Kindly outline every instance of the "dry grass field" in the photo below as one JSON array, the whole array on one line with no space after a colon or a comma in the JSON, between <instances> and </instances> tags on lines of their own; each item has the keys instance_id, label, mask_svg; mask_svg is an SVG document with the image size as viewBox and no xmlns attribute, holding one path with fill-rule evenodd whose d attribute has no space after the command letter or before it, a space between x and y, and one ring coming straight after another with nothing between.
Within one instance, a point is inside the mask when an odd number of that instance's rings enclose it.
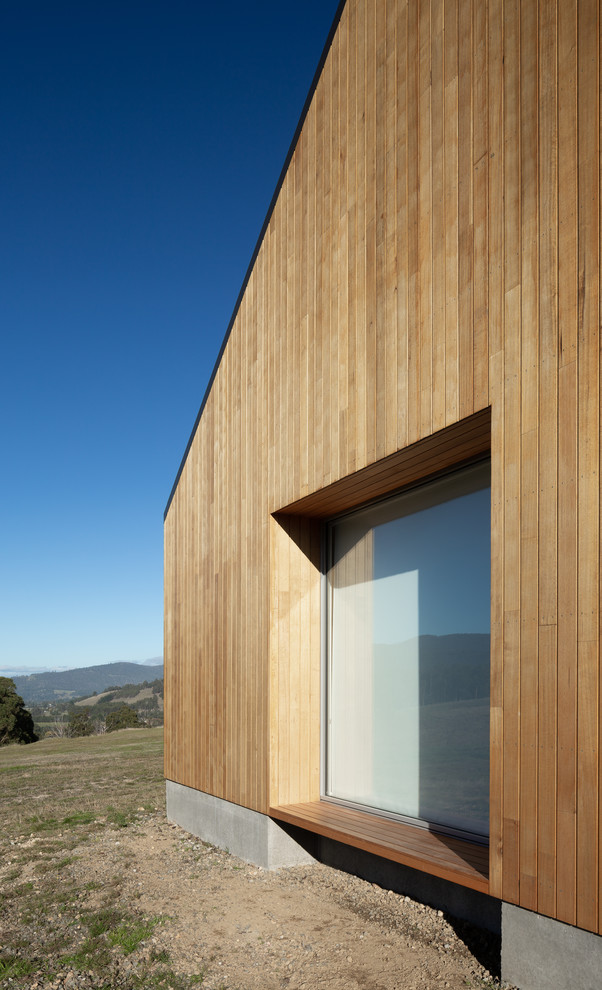
<instances>
[{"instance_id":1,"label":"dry grass field","mask_svg":"<svg viewBox=\"0 0 602 990\"><path fill-rule=\"evenodd\" d=\"M13 745L0 749L0 914L1 920L0 986L46 987L59 986L110 988L172 987L184 990L202 982L202 973L181 977L171 971L166 952L146 953L140 959L140 950L164 919L144 914L128 896L124 898L127 862L99 882L92 868L82 871L77 869L98 846L102 833L118 834L157 814L164 817L163 740L162 729L120 731L102 736L71 739L46 739L29 746Z\"/></svg>"}]
</instances>

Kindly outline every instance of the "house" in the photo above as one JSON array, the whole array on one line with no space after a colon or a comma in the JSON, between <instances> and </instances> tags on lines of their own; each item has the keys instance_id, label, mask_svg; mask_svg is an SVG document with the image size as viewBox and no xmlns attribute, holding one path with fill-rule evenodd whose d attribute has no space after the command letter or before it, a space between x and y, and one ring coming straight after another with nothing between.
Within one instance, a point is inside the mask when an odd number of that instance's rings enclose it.
<instances>
[{"instance_id":1,"label":"house","mask_svg":"<svg viewBox=\"0 0 602 990\"><path fill-rule=\"evenodd\" d=\"M341 4L168 504L165 520L165 691L168 814L184 827L268 868L315 855L488 925L502 927L502 975L522 987L598 987L602 970L600 690L600 5L593 0L349 0Z\"/></svg>"}]
</instances>

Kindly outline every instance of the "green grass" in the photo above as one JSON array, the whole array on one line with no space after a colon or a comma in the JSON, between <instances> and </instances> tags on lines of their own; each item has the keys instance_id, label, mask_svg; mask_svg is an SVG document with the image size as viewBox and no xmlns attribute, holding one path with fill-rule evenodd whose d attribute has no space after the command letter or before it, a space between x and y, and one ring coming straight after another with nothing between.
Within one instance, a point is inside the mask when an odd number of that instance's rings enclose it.
<instances>
[{"instance_id":1,"label":"green grass","mask_svg":"<svg viewBox=\"0 0 602 990\"><path fill-rule=\"evenodd\" d=\"M0 956L0 979L5 980L14 980L20 977L29 976L36 968L36 963L19 957L8 954Z\"/></svg>"},{"instance_id":2,"label":"green grass","mask_svg":"<svg viewBox=\"0 0 602 990\"><path fill-rule=\"evenodd\" d=\"M151 936L153 931L157 924L161 922L161 918L152 918L141 921L132 921L122 924L108 933L108 937L111 944L120 947L125 955L128 955L135 951L141 943Z\"/></svg>"}]
</instances>

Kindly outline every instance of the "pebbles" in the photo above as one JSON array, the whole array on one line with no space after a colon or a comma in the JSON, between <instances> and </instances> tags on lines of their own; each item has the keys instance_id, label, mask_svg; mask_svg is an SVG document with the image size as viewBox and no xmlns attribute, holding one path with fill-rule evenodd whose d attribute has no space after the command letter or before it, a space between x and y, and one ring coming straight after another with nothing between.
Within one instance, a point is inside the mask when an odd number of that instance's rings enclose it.
<instances>
[{"instance_id":1,"label":"pebbles","mask_svg":"<svg viewBox=\"0 0 602 990\"><path fill-rule=\"evenodd\" d=\"M140 815L136 824L124 829L102 828L73 851L78 856L64 868L64 882L73 885L74 897L87 887L86 896L67 912L53 911L52 938L69 937L72 946L81 943L88 933L77 912L100 910L111 890L115 907L163 920L130 956L114 949L110 966L102 977L70 965L45 982L42 971L30 975L26 985L34 990L131 990L138 972L159 970L158 959L169 957L168 968L183 975L204 974L202 990L283 990L356 990L435 990L442 987L495 986L494 971L499 945L495 937L447 919L441 911L323 865L301 866L269 873L243 862L167 823L160 813ZM23 924L17 935L32 945L38 937L33 927Z\"/></svg>"}]
</instances>

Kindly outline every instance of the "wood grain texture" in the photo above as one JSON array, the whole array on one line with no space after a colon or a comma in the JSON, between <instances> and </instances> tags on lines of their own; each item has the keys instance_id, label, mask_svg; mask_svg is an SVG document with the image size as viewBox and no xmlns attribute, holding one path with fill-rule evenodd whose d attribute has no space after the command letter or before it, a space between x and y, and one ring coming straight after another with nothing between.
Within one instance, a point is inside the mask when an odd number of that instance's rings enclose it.
<instances>
[{"instance_id":1,"label":"wood grain texture","mask_svg":"<svg viewBox=\"0 0 602 990\"><path fill-rule=\"evenodd\" d=\"M484 893L488 893L488 854L487 847L380 817L325 801L317 801L270 807L270 815L275 818L336 840L347 842L358 848L420 870L426 870L434 875Z\"/></svg>"},{"instance_id":2,"label":"wood grain texture","mask_svg":"<svg viewBox=\"0 0 602 990\"><path fill-rule=\"evenodd\" d=\"M320 786L320 520L490 450L492 466L491 739L489 891L499 897L593 931L602 931L600 609L600 0L415 0L347 0L165 518L166 776L266 814L269 807L318 801Z\"/></svg>"}]
</instances>

